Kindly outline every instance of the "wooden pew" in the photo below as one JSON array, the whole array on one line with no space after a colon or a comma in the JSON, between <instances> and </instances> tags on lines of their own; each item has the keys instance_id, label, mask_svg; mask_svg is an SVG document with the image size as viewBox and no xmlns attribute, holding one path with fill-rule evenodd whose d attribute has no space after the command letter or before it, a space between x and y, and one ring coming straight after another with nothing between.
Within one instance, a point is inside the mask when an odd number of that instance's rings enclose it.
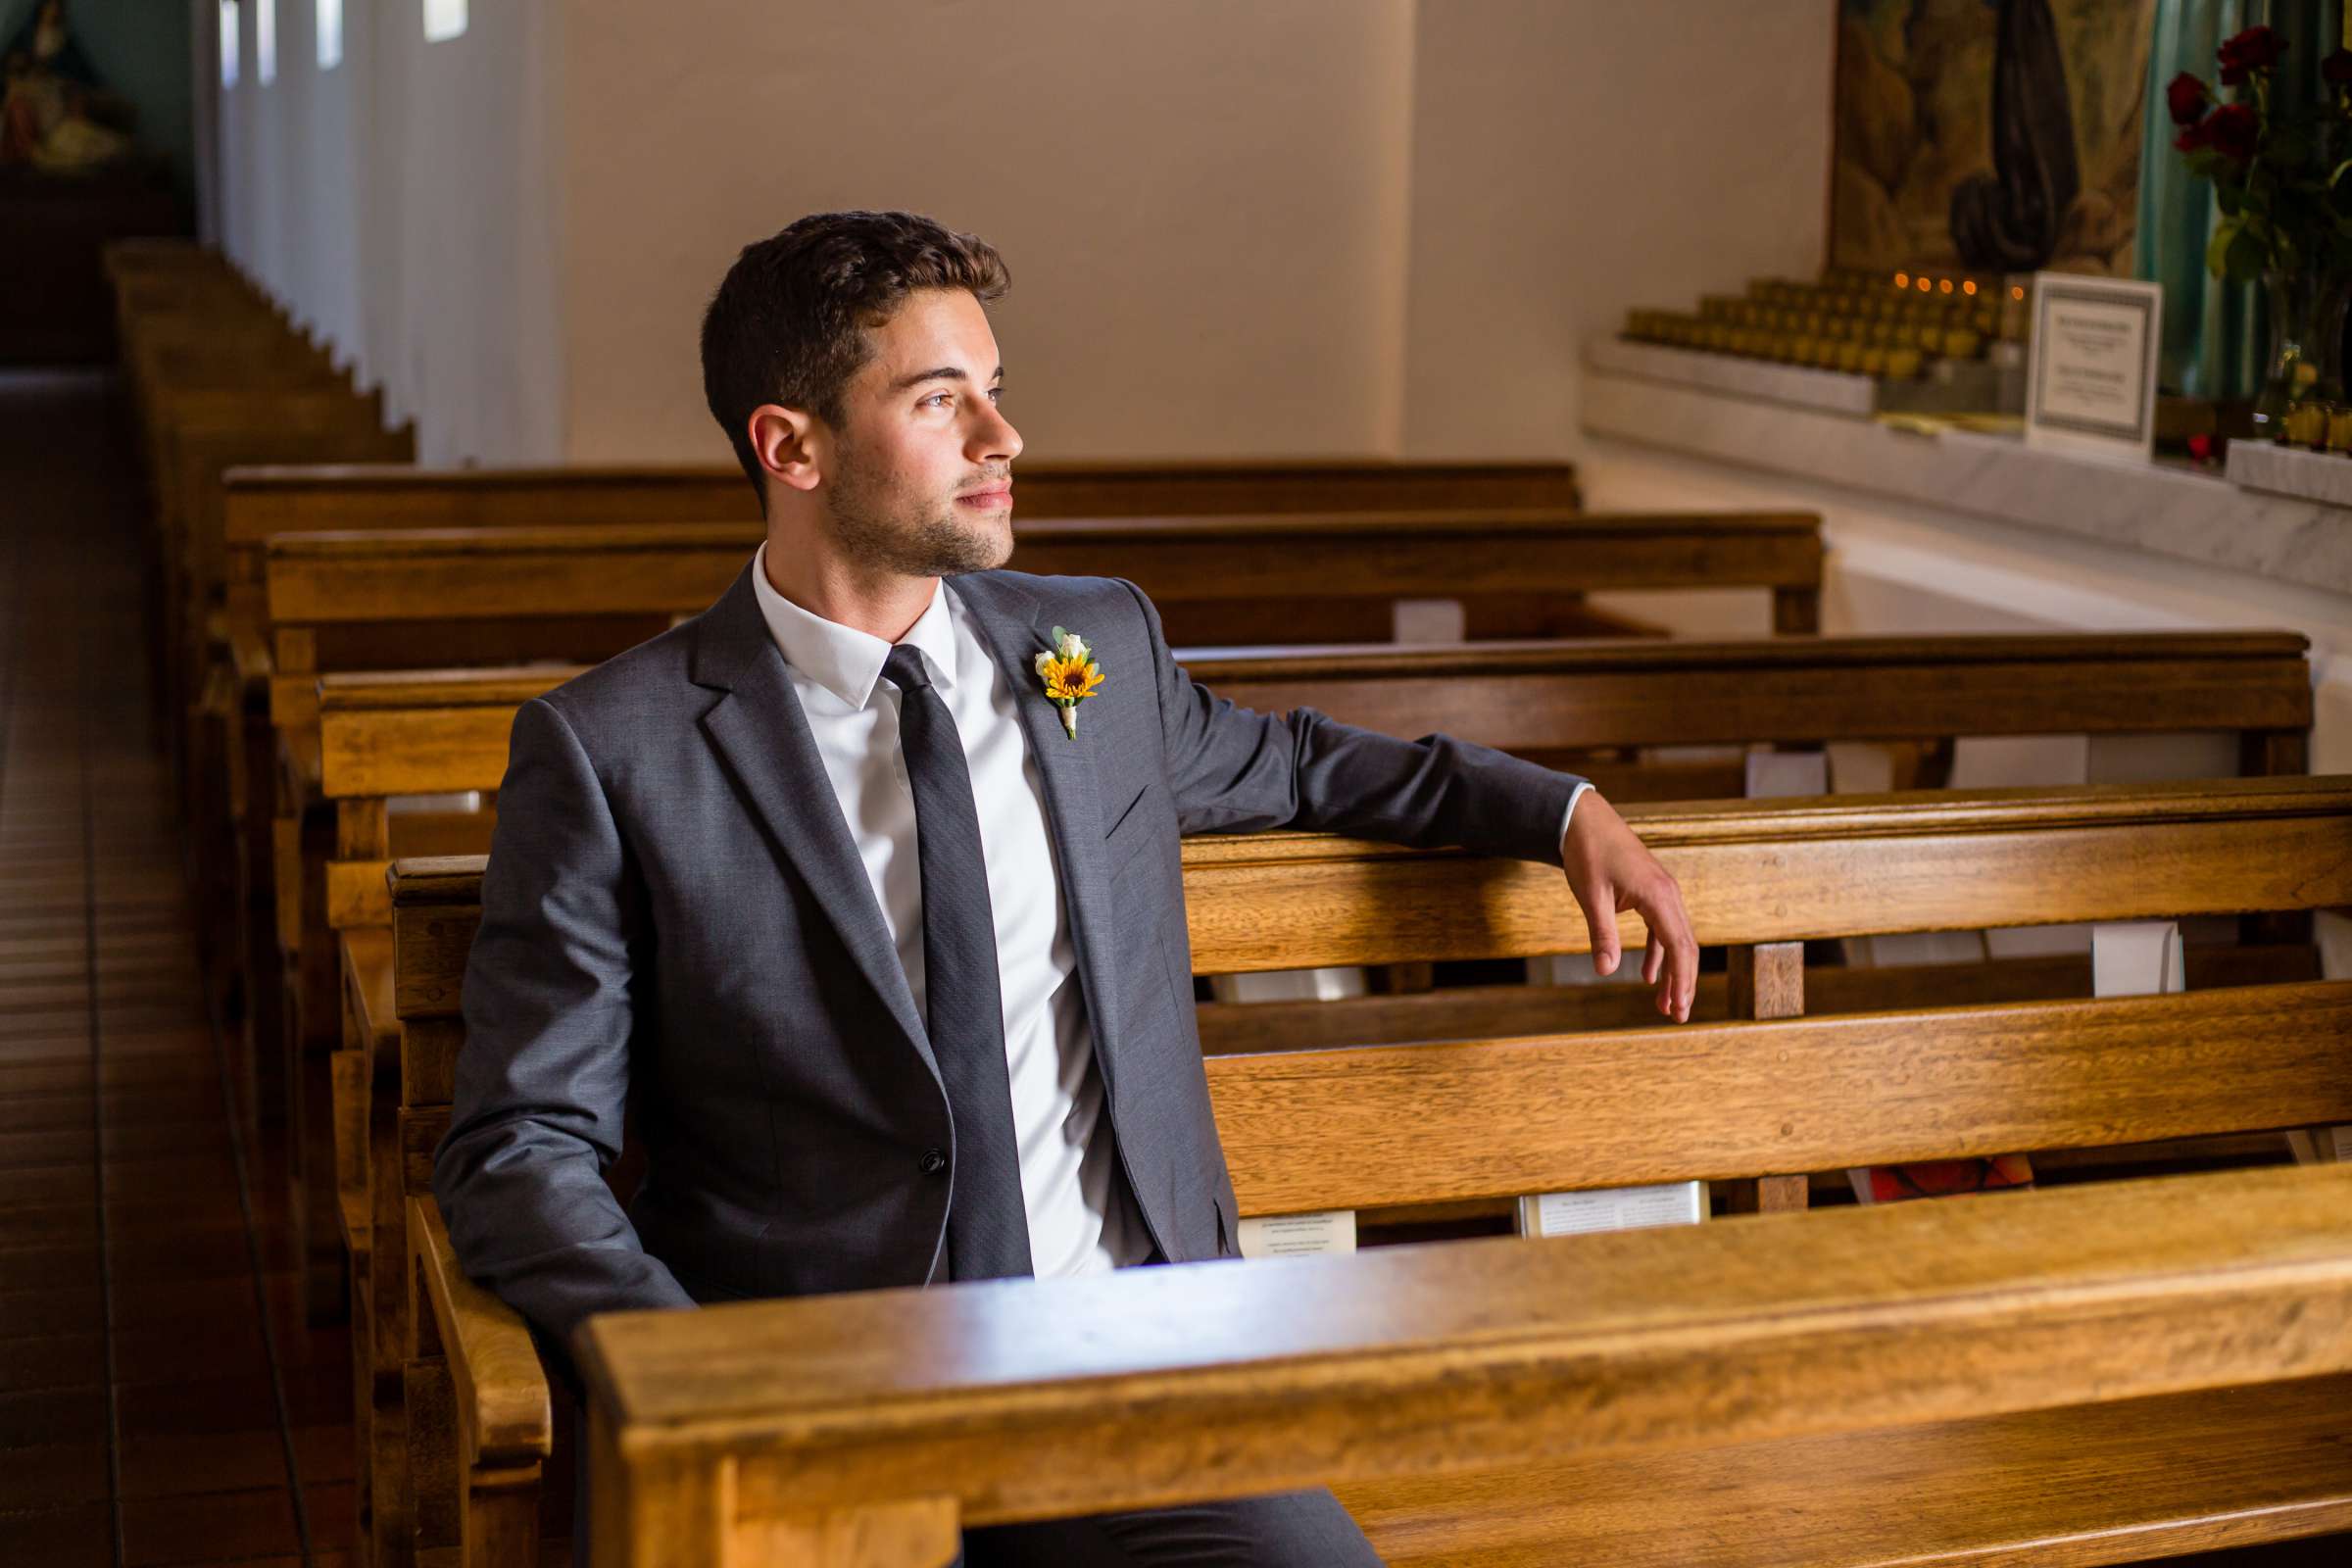
<instances>
[{"instance_id":1,"label":"wooden pew","mask_svg":"<svg viewBox=\"0 0 2352 1568\"><path fill-rule=\"evenodd\" d=\"M299 529L675 523L734 517L746 522L744 552L757 540L757 499L736 468L696 467L432 470L390 465L240 468L224 480L219 529L230 673L229 777L215 788L219 797L245 802L241 822L274 810L267 785L276 765L267 720L272 665L264 551L270 537ZM1359 512L1372 508L1539 509L1552 514L1579 507L1573 466L1555 463L1436 464L1307 462L1176 465L1023 464L1018 480L1023 517L1091 513ZM244 889L235 918L256 1040L272 1043L285 1032L272 916L272 835L247 830L234 873ZM697 602L664 601L644 617L610 619L592 635L583 621L550 642L544 616L515 657L604 657L659 629L662 616L701 608L732 571ZM1811 573L1799 586L1777 588L1783 614L1818 619L1819 548L1810 542ZM1358 629L1369 619L1386 628L1386 608L1360 605L1348 610ZM419 629L412 624L393 629L406 645ZM458 648L444 653L443 661L469 657Z\"/></svg>"},{"instance_id":2,"label":"wooden pew","mask_svg":"<svg viewBox=\"0 0 2352 1568\"><path fill-rule=\"evenodd\" d=\"M414 664L420 643L451 662L494 662L505 657L605 657L657 632L675 614L704 608L740 572L753 536L740 524L507 528L274 536L269 547L267 587L273 629L270 704L277 744L240 743L250 776L267 749L285 769L267 826L250 786L243 825L249 862L299 838L298 809L318 797L316 679L323 671ZM1080 571L1122 564L1158 601L1173 633L1298 619L1299 596L1385 620L1391 600L1409 593L1457 593L1470 600L1507 579L1513 604L1546 593L1566 603L1552 617L1567 624L1584 618L1572 603L1581 584L1724 582L1715 572L1739 568L1769 585L1780 570L1819 577L1819 542L1809 517L1528 516L1522 514L1453 514L1420 516L1054 520L1025 525L1020 559L1033 569ZM281 907L275 930L286 953L299 954L325 926L288 894L311 883L296 855L279 853L272 886ZM1301 568L1299 541L1306 538L1360 547L1352 566ZM288 1038L312 1032L300 1002L288 1002ZM1756 544L1731 561L1713 549L1725 537ZM1269 589L1293 595L1289 612L1261 598ZM382 829L354 822L344 836L380 837ZM323 977L332 951L321 947L311 961ZM306 1016L322 1025L333 1013L312 1003Z\"/></svg>"},{"instance_id":3,"label":"wooden pew","mask_svg":"<svg viewBox=\"0 0 2352 1568\"><path fill-rule=\"evenodd\" d=\"M273 532L608 521L758 519L759 500L737 466L696 466L427 468L404 466L253 466L229 475L230 509L243 542L256 545ZM1446 463L1356 461L1129 464L1023 459L1014 470L1019 514L1024 517L1298 512L1524 508L1575 510L1582 505L1573 465L1548 462Z\"/></svg>"},{"instance_id":4,"label":"wooden pew","mask_svg":"<svg viewBox=\"0 0 2352 1568\"><path fill-rule=\"evenodd\" d=\"M541 525L582 526L740 520L757 540L758 499L733 466L694 466L440 469L364 465L234 468L224 479L220 528L230 660L238 692L234 763L246 779L268 778L272 765L266 720L271 665L264 551L272 536L298 531ZM1573 466L1556 463L1410 464L1339 462L1137 465L1032 463L1019 469L1020 512L1024 519L1052 515L1361 511L1373 509L1506 508L1574 511L1581 505ZM270 941L270 842L250 835L241 875L263 906L241 912L249 992L259 996L269 1039L278 1033L276 956ZM1788 588L1783 613L1818 617L1818 567L1811 588ZM637 639L607 626L604 642L580 655L598 658Z\"/></svg>"},{"instance_id":5,"label":"wooden pew","mask_svg":"<svg viewBox=\"0 0 2352 1568\"><path fill-rule=\"evenodd\" d=\"M1400 599L1462 599L1473 630L1583 634L1610 626L1577 602L1588 589L1739 587L1818 592L1822 559L1817 517L1803 514L1584 514L1510 512L1413 513L1046 520L1020 524L1012 565L1031 573L1124 575L1152 597L1171 642L1191 647L1320 625L1369 643L1391 640L1391 606ZM447 663L490 662L503 648L527 647L539 655L606 657L710 604L742 570L760 535L754 524L709 523L343 532L274 535L266 550L266 598L272 638L271 719L282 726L305 716L312 679L324 669L415 667L420 638L466 637Z\"/></svg>"},{"instance_id":6,"label":"wooden pew","mask_svg":"<svg viewBox=\"0 0 2352 1568\"><path fill-rule=\"evenodd\" d=\"M2205 1403L2307 1412L2320 1390L2341 1399L2352 1361L2352 1170L2197 1177L1987 1202L1906 1205L1832 1217L1229 1267L1200 1266L972 1290L890 1293L593 1319L581 1338L590 1366L599 1567L937 1568L956 1553L958 1528L1335 1483L1363 1509L1385 1490L1448 1494L1453 1535L1470 1535L1483 1500L1530 1542L1423 1554L1378 1530L1391 1563L1696 1562L2089 1562L2256 1534L2180 1507L2228 1505L2211 1470L2246 1452L2166 1456L2112 1431L2117 1416L2201 1437ZM2104 1425L2121 1479L2099 1485L2065 1463ZM2021 1477L1953 1467L2021 1452L2043 1462ZM1876 1459L1885 1490L1842 1487L1838 1467ZM2342 1516L2340 1485L2295 1523ZM1851 1512L1835 1521L1802 1516L1838 1496ZM2277 1490L2242 1468L2234 1478L2259 1496ZM1911 1465L1886 1475L1886 1448L1900 1446Z\"/></svg>"},{"instance_id":7,"label":"wooden pew","mask_svg":"<svg viewBox=\"0 0 2352 1568\"><path fill-rule=\"evenodd\" d=\"M1760 1177L1763 1207L1802 1206L1805 1168L2332 1121L2352 1108L2352 984L2300 984L2174 997L2030 1004L1806 1018L1801 944L1807 938L2037 921L2115 920L2336 905L2352 892L2352 780L2309 779L1644 808L1628 814L1680 881L1700 942L1736 945L1740 1016L1772 1021L1210 1058L1209 1086L1244 1216L1681 1180ZM400 1129L414 1275L412 1385L454 1406L464 1465L421 1429L412 1462L419 1485L469 1488L477 1539L523 1540L531 1480L546 1449L545 1389L519 1356L512 1315L459 1279L425 1187L460 1040L459 988L478 907L479 859L399 862L391 872L405 1108ZM1192 970L1197 972L1581 951L1586 931L1556 869L1301 835L1188 840L1184 853ZM2162 1485L2131 1485L2121 1518L2108 1492L2067 1500L2034 1475L2011 1473L2005 1503L2039 1498L2049 1542L2003 1561L2105 1562L2189 1544L2341 1528L2352 1516L2352 1478L2337 1458L2352 1423L2341 1390L2212 1419L2198 1407L2148 1407L2121 1429L2080 1411L2048 1424L1952 1428L1901 1450L1916 1468L1942 1450L1981 1454L1995 1440L2048 1455L2099 1439L2112 1462L2173 1453ZM1561 1554L1553 1531L1624 1528L1624 1520L1520 1499L1515 1521L1448 1520L1447 1495L1410 1488L1348 1493L1364 1517L1423 1553L1393 1559L1456 1561L1483 1533L1544 1543L1476 1561L1547 1562L1599 1554L1597 1542ZM1877 1451L1874 1441L1787 1467L1763 1451L1730 1461L1772 1486L1740 1507L1772 1520ZM2006 1516L1976 1517L1947 1498L1931 1561L2002 1546ZM2257 1494L2283 1499L2259 1521L2224 1503ZM1660 1524L1703 1539L1708 1487L1695 1513ZM449 1494L417 1516L452 1525ZM1201 1473L1196 1494L1232 1492ZM2146 1420L2174 1423L2151 1442Z\"/></svg>"},{"instance_id":8,"label":"wooden pew","mask_svg":"<svg viewBox=\"0 0 2352 1568\"><path fill-rule=\"evenodd\" d=\"M238 810L241 779L229 743L226 693L214 684L210 651L222 630L218 606L218 477L224 466L241 458L405 458L414 452L407 433L383 431L380 395L361 395L318 346L294 329L277 308L217 256L124 253L113 265L124 368L153 497L150 547L155 563L148 607L154 628L152 679L188 828L191 873L201 900L207 972L222 1004L234 1008L241 950L234 837L224 828Z\"/></svg>"},{"instance_id":9,"label":"wooden pew","mask_svg":"<svg viewBox=\"0 0 2352 1568\"><path fill-rule=\"evenodd\" d=\"M2311 699L2302 640L2291 634L2214 633L1742 643L1188 654L1194 675L1246 705L1275 711L1307 701L1340 717L1406 735L1442 726L1510 751L1546 753L1755 735L1767 741L1809 742L2086 728L2100 733L2235 727L2250 767L2296 764ZM318 886L325 925L344 939L390 924L382 870L392 856L486 849L492 820L391 814L395 798L498 788L514 708L576 673L564 668L330 676L319 683L322 793L337 811L332 858L302 875ZM1642 1017L1642 997L1620 989L1494 985L1319 1003L1202 1004L1202 1044L1212 1054L1330 1043L1599 1026ZM1950 1003L2087 994L2087 957L2069 956L1916 970L1822 970L1830 1010L1858 1011L1932 990ZM2308 946L2192 949L2195 985L2313 977L2317 956ZM385 954L365 942L338 961L344 987L382 988ZM372 1080L390 1090L395 1069L387 1024L370 1054ZM1709 976L1698 1015L1723 1016L1729 982ZM1874 700L1849 700L1855 670L1869 671Z\"/></svg>"},{"instance_id":10,"label":"wooden pew","mask_svg":"<svg viewBox=\"0 0 2352 1568\"><path fill-rule=\"evenodd\" d=\"M264 555L269 539L282 533L406 529L760 521L759 499L735 466L694 466L434 469L388 465L238 467L224 478L223 530L232 615L258 631L265 619ZM1021 521L1045 517L1516 509L1556 513L1582 510L1573 466L1565 464L1394 464L1362 463L1122 465L1022 463L1015 481Z\"/></svg>"},{"instance_id":11,"label":"wooden pew","mask_svg":"<svg viewBox=\"0 0 2352 1568\"><path fill-rule=\"evenodd\" d=\"M271 709L287 762L269 840L274 851L282 1053L294 1094L289 1178L311 1246L313 1276L367 1291L372 1247L353 1233L354 1194L326 1201L335 1163L319 1131L330 1124L360 1139L368 1118L332 1098L337 1083L348 1097L375 1075L322 1059L353 1015L334 1006L338 970L333 933L381 923L380 873L352 875L348 861L390 857L393 819L384 797L335 793L373 785L346 773L322 796L315 694L321 665L413 658L419 641L450 658L528 651L611 652L660 630L670 614L708 605L742 568L751 538L738 524L653 528L616 524L573 529L513 528L273 536L268 550L268 585L275 631ZM1511 598L1524 603L1529 586L1560 593L1592 579L1671 582L1675 572L1787 568L1818 577L1820 549L1809 518L1625 517L1455 514L1425 517L1051 520L1024 527L1025 565L1094 570L1130 540L1130 571L1160 596L1170 623L1181 629L1188 613L1218 613L1237 583L1304 589L1295 578L1300 541L1367 540L1368 561L1351 576L1324 566L1316 586L1329 602L1387 613L1388 601L1405 592L1476 591L1504 579L1497 554L1521 558ZM378 1300L363 1314L355 1353L365 1354L377 1323L397 1327L397 1301ZM305 823L298 805L321 798L336 801L337 821ZM403 1218L378 1206L374 1235L397 1249ZM490 787L459 771L444 769L432 793ZM1720 556L1716 542L1752 536L1764 543L1748 555ZM441 759L434 752L408 750L412 784ZM462 834L464 824L434 818L402 827ZM484 756L503 772L504 719ZM384 1064L345 1028L343 1048ZM256 846L264 840L250 808L245 831ZM564 613L518 616L524 603ZM1334 584L1351 584L1355 598L1339 600ZM429 628L416 618L427 607L438 616Z\"/></svg>"}]
</instances>

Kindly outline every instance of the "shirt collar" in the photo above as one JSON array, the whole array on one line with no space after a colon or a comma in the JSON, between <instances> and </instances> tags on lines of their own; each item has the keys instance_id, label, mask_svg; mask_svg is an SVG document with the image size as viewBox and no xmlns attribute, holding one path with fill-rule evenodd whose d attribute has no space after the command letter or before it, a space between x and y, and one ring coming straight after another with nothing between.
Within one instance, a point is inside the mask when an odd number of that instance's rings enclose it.
<instances>
[{"instance_id":1,"label":"shirt collar","mask_svg":"<svg viewBox=\"0 0 2352 1568\"><path fill-rule=\"evenodd\" d=\"M772 637L787 663L857 710L866 707L893 645L868 633L823 618L785 598L773 588L764 570L765 543L756 553L752 571L757 599ZM931 603L900 641L914 647L922 656L934 685L952 692L956 680L956 645L945 584L937 584Z\"/></svg>"}]
</instances>

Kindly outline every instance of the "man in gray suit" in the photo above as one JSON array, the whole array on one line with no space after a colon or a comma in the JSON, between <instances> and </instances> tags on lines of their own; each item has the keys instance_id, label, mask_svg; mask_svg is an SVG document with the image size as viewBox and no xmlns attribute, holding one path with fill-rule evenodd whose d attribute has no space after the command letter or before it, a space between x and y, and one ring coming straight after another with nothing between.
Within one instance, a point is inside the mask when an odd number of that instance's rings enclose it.
<instances>
[{"instance_id":1,"label":"man in gray suit","mask_svg":"<svg viewBox=\"0 0 2352 1568\"><path fill-rule=\"evenodd\" d=\"M1009 573L1012 466L1022 444L1000 408L1004 374L984 307L1006 287L1003 263L986 244L907 214L838 213L808 218L743 252L710 303L702 337L707 396L766 508L766 544L712 609L519 710L465 991L466 1041L433 1185L465 1267L523 1313L554 1351L594 1312L1233 1257L1238 1219L1199 1055L1178 848L1182 833L1301 827L1560 862L1591 922L1598 968L1615 969L1618 910L1639 909L1654 934L1642 972L1667 1015L1688 1017L1697 958L1673 880L1583 781L1438 735L1410 743L1340 725L1311 710L1262 716L1211 697L1173 662L1152 604L1128 582ZM1310 1493L967 1533L969 1563L1344 1565L1378 1561L1329 1494ZM604 1180L621 1146L624 1100L633 1106L647 1176L625 1212Z\"/></svg>"}]
</instances>

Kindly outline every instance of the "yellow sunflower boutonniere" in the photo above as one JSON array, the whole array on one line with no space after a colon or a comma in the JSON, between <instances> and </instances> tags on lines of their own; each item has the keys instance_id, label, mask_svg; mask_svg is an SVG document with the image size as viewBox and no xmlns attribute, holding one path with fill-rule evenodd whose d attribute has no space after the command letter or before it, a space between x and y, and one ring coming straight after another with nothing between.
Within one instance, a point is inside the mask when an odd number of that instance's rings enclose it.
<instances>
[{"instance_id":1,"label":"yellow sunflower boutonniere","mask_svg":"<svg viewBox=\"0 0 2352 1568\"><path fill-rule=\"evenodd\" d=\"M1096 693L1104 677L1101 666L1095 662L1090 646L1076 633L1055 625L1053 629L1053 647L1036 655L1035 667L1044 684L1047 697L1059 709L1063 725L1068 737L1075 739L1077 704Z\"/></svg>"}]
</instances>

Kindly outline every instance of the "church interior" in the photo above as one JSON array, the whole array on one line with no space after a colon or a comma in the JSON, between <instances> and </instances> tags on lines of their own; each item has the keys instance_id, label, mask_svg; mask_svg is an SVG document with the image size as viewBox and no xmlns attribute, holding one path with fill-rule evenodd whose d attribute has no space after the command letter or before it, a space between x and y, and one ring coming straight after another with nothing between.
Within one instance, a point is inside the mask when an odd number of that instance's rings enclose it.
<instances>
[{"instance_id":1,"label":"church interior","mask_svg":"<svg viewBox=\"0 0 2352 1568\"><path fill-rule=\"evenodd\" d=\"M2156 1561L2270 1568L2352 1560L2352 11L2337 0L0 0L0 1564L282 1568L945 1568L998 1528L1324 1488L1396 1568L2071 1568ZM1011 285L985 306L1014 424L1012 572L1130 582L1203 702L1481 746L1588 780L1672 878L1698 953L1688 1022L1652 1005L1654 911L1621 904L1615 972L1561 862L1300 826L1146 838L1153 795L1105 791L1132 663L1026 731L1048 801L1109 850L1098 872L1056 848L1071 918L1163 871L1182 900L1100 971L1199 1050L1214 1238L1098 1274L803 1294L772 1270L685 1310L598 1312L561 1346L479 1274L435 1182L488 1054L477 932L509 931L521 714L712 609L780 526L710 415L697 334L729 265L805 214L918 213L1000 253ZM599 1152L610 1212L662 1179L643 1100ZM638 1083L662 1081L652 1022L624 1044Z\"/></svg>"}]
</instances>

